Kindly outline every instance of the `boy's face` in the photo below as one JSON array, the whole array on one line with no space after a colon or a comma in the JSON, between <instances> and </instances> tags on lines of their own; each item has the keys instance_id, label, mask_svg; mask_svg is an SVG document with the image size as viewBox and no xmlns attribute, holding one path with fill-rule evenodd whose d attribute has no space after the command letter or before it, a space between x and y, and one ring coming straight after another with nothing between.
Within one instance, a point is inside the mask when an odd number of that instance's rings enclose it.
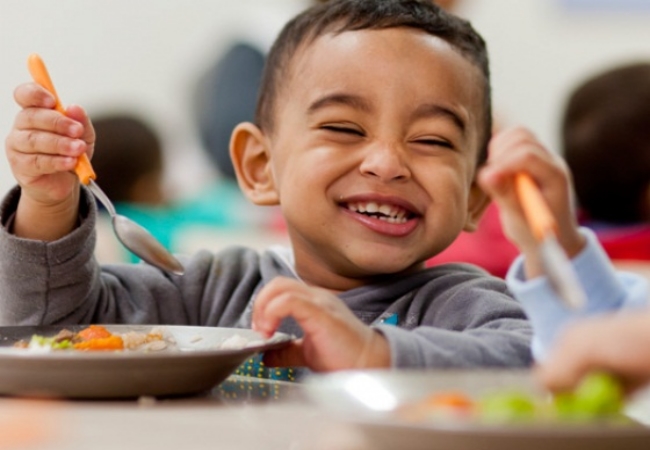
<instances>
[{"instance_id":1,"label":"boy's face","mask_svg":"<svg viewBox=\"0 0 650 450\"><path fill-rule=\"evenodd\" d=\"M335 290L351 289L375 276L421 269L428 258L446 248L463 229L471 229L482 212L485 196L473 183L479 145L483 92L478 70L442 40L419 31L406 29L356 31L324 36L297 52L276 101L274 131L265 137L269 158L268 169L286 221L294 250L298 273L305 281Z\"/></svg>"}]
</instances>

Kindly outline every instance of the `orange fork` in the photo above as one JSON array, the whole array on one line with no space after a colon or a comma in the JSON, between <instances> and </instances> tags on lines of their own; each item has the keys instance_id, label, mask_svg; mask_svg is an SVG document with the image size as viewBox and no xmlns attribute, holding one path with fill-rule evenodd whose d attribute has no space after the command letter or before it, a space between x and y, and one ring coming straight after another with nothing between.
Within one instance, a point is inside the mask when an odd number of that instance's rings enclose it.
<instances>
[{"instance_id":1,"label":"orange fork","mask_svg":"<svg viewBox=\"0 0 650 450\"><path fill-rule=\"evenodd\" d=\"M41 57L37 54L31 54L28 58L28 68L33 80L51 93L54 97L56 102L55 109L65 115L66 112L55 89L50 77L47 69ZM96 179L96 175L93 169L87 154L83 153L78 159L74 171L83 185L88 185L90 181Z\"/></svg>"}]
</instances>

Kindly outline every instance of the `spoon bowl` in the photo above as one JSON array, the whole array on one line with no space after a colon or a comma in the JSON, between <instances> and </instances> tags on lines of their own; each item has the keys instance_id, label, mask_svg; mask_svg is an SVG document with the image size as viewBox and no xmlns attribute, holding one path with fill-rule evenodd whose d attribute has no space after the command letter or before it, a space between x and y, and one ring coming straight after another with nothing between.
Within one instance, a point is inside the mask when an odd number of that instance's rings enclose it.
<instances>
[{"instance_id":1,"label":"spoon bowl","mask_svg":"<svg viewBox=\"0 0 650 450\"><path fill-rule=\"evenodd\" d=\"M178 275L184 274L184 268L180 263L148 230L126 217L117 213L112 203L106 195L91 178L87 186L94 195L104 206L111 217L112 226L116 236L121 243L134 254L146 262L165 271Z\"/></svg>"}]
</instances>

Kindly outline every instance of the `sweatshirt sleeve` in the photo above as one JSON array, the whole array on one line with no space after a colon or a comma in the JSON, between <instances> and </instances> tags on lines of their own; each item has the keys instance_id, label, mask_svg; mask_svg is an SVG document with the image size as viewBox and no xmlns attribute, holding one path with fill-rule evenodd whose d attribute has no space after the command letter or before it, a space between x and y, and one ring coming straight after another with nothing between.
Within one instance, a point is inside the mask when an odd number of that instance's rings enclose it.
<instances>
[{"instance_id":1,"label":"sweatshirt sleeve","mask_svg":"<svg viewBox=\"0 0 650 450\"><path fill-rule=\"evenodd\" d=\"M82 191L80 207L80 225L68 235L54 242L22 239L10 233L10 228L21 191L17 187L4 199L0 216L0 325L50 325L80 323L142 323L229 326L234 325L248 302L251 293L238 285L238 280L245 278L247 268L256 267L255 255L251 253L248 261L235 251L231 257L220 260L208 252L199 252L191 258L182 259L186 269L185 276L170 275L146 264L120 264L100 266L94 257L95 234L94 230L96 210L94 200L85 187ZM229 301L237 292L241 301ZM255 278L255 272L249 269L250 277ZM254 287L254 279L248 283Z\"/></svg>"},{"instance_id":2,"label":"sweatshirt sleeve","mask_svg":"<svg viewBox=\"0 0 650 450\"><path fill-rule=\"evenodd\" d=\"M539 360L543 359L557 337L565 327L574 321L598 314L646 306L649 292L647 281L642 277L631 273L616 271L602 248L593 232L585 228L581 228L581 233L587 238L587 246L571 261L579 281L584 288L587 299L587 303L583 309L573 311L565 307L553 289L548 279L543 276L530 280L526 280L523 265L523 256L518 257L513 263L507 275L506 280L509 288L520 302L531 322L534 330L533 345L533 356Z\"/></svg>"}]
</instances>

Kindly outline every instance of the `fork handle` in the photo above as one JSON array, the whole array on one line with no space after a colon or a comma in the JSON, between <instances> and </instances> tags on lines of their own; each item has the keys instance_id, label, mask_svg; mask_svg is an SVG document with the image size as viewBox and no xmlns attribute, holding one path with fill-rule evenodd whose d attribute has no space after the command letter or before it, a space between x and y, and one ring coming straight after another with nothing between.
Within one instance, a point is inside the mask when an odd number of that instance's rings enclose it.
<instances>
[{"instance_id":1,"label":"fork handle","mask_svg":"<svg viewBox=\"0 0 650 450\"><path fill-rule=\"evenodd\" d=\"M37 54L33 53L28 58L28 68L33 80L51 93L55 97L56 104L54 109L65 115L65 110L55 89L50 76L42 58ZM96 175L88 157L86 153L84 153L78 157L74 171L82 184L88 185L91 179L96 179Z\"/></svg>"},{"instance_id":2,"label":"fork handle","mask_svg":"<svg viewBox=\"0 0 650 450\"><path fill-rule=\"evenodd\" d=\"M550 233L555 234L557 230L557 223L546 201L542 195L538 187L530 176L525 173L517 173L515 180L515 186L518 197L528 224L535 238L540 242Z\"/></svg>"}]
</instances>

